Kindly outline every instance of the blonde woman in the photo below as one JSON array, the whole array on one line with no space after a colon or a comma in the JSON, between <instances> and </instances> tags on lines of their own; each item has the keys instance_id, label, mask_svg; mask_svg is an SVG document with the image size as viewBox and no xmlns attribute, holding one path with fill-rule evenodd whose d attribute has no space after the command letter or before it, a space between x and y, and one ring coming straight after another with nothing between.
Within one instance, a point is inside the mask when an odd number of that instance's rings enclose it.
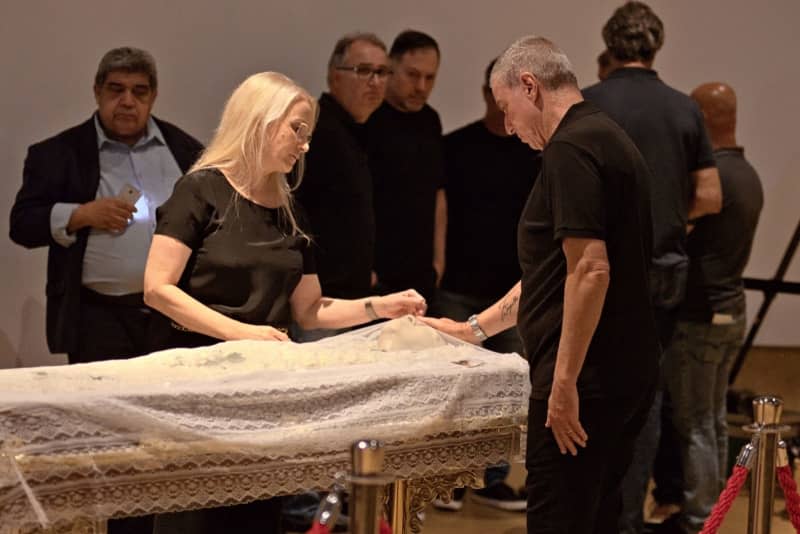
<instances>
[{"instance_id":1,"label":"blonde woman","mask_svg":"<svg viewBox=\"0 0 800 534\"><path fill-rule=\"evenodd\" d=\"M200 346L224 340L248 339L287 340L286 329L293 318L303 329L349 327L380 317L392 318L408 313L423 314L426 302L413 290L370 299L346 300L322 297L308 238L293 203L287 174L301 180L304 155L308 150L317 110L316 101L303 89L281 74L266 72L250 76L233 93L225 107L220 124L210 145L188 174L179 180L170 199L157 211L157 225L146 267L144 284L145 302L171 319L170 346Z\"/></svg>"},{"instance_id":2,"label":"blonde woman","mask_svg":"<svg viewBox=\"0 0 800 534\"><path fill-rule=\"evenodd\" d=\"M250 339L288 341L286 330L293 319L302 329L341 328L411 313L425 314L425 301L415 290L353 301L322 297L309 240L300 210L293 205L291 191L301 180L304 156L308 150L318 103L303 89L282 74L267 72L250 76L231 94L212 142L193 168L178 181L171 197L157 211L157 225L145 270L144 287L145 302L169 318L166 333L153 343L155 348L204 346L224 340ZM247 532L253 523L263 532L271 518L277 517L273 500L238 507L163 516L158 519L156 532Z\"/></svg>"}]
</instances>

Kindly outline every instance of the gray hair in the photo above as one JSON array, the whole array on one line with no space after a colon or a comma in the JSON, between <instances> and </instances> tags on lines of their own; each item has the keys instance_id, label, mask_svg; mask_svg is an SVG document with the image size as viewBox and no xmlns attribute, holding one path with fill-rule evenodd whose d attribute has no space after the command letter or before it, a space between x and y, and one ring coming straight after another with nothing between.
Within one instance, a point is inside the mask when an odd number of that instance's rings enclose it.
<instances>
[{"instance_id":1,"label":"gray hair","mask_svg":"<svg viewBox=\"0 0 800 534\"><path fill-rule=\"evenodd\" d=\"M122 71L130 73L142 73L148 76L151 89L157 89L157 74L155 61L152 55L148 52L141 49L130 47L119 47L109 51L101 58L95 78L95 86L99 87L103 85L109 73L116 71Z\"/></svg>"},{"instance_id":2,"label":"gray hair","mask_svg":"<svg viewBox=\"0 0 800 534\"><path fill-rule=\"evenodd\" d=\"M509 46L503 54L499 57L492 70L491 83L502 82L509 87L514 87L519 84L519 77L522 72L529 72L534 75L541 86L548 90L555 90L565 86L578 87L577 79L573 71L572 66L565 53L552 42L545 38L534 36L527 36L519 39Z\"/></svg>"},{"instance_id":3,"label":"gray hair","mask_svg":"<svg viewBox=\"0 0 800 534\"><path fill-rule=\"evenodd\" d=\"M335 45L329 60L328 65L329 70L343 65L345 56L351 45L357 41L362 41L373 45L387 52L386 44L375 34L368 32L353 32L340 38Z\"/></svg>"}]
</instances>

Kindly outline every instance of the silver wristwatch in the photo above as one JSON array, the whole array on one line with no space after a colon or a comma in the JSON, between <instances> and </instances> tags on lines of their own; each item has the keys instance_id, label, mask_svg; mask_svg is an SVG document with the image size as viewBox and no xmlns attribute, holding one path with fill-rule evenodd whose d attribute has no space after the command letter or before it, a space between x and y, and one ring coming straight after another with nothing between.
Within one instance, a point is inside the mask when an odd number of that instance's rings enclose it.
<instances>
[{"instance_id":1,"label":"silver wristwatch","mask_svg":"<svg viewBox=\"0 0 800 534\"><path fill-rule=\"evenodd\" d=\"M468 323L471 329L473 334L478 340L482 342L488 339L488 337L479 324L477 319L477 315L473 314L467 319L467 323Z\"/></svg>"}]
</instances>

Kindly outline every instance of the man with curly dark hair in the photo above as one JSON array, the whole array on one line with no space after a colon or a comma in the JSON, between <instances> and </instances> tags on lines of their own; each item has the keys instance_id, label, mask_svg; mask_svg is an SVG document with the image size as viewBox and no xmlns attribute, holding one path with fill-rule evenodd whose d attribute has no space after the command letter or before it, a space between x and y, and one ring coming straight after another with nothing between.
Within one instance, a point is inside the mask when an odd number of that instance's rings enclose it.
<instances>
[{"instance_id":1,"label":"man with curly dark hair","mask_svg":"<svg viewBox=\"0 0 800 534\"><path fill-rule=\"evenodd\" d=\"M663 24L659 17L644 2L630 1L617 9L613 15L606 23L602 31L603 38L609 52L615 59L624 63L641 61L642 62L652 62L656 54L664 44L664 29Z\"/></svg>"},{"instance_id":2,"label":"man with curly dark hair","mask_svg":"<svg viewBox=\"0 0 800 534\"><path fill-rule=\"evenodd\" d=\"M689 96L672 88L663 82L652 68L655 57L664 44L665 32L663 23L648 5L637 1L629 1L614 12L602 29L602 36L616 69L603 81L583 90L584 97L597 105L617 122L633 140L644 157L652 173L650 188L654 243L650 279L651 293L661 344L665 351L669 347L677 318L677 309L684 297L688 270L686 225L702 216L719 212L722 204L720 181L699 107ZM659 392L654 401L648 421L638 439L634 459L623 486L624 507L620 532L640 532L643 527L643 503L648 481L659 444L662 414L662 398Z\"/></svg>"}]
</instances>

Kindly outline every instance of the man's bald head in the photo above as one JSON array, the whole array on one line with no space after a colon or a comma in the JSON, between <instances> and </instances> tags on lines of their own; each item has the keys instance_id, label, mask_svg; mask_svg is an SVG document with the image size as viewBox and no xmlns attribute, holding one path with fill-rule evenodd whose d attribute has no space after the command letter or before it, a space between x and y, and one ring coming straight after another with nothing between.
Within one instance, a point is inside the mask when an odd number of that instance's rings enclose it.
<instances>
[{"instance_id":1,"label":"man's bald head","mask_svg":"<svg viewBox=\"0 0 800 534\"><path fill-rule=\"evenodd\" d=\"M691 96L698 104L704 116L705 121L713 146L724 146L731 141L723 141L735 137L737 100L734 90L728 85L722 82L709 82L699 86L692 91Z\"/></svg>"}]
</instances>

